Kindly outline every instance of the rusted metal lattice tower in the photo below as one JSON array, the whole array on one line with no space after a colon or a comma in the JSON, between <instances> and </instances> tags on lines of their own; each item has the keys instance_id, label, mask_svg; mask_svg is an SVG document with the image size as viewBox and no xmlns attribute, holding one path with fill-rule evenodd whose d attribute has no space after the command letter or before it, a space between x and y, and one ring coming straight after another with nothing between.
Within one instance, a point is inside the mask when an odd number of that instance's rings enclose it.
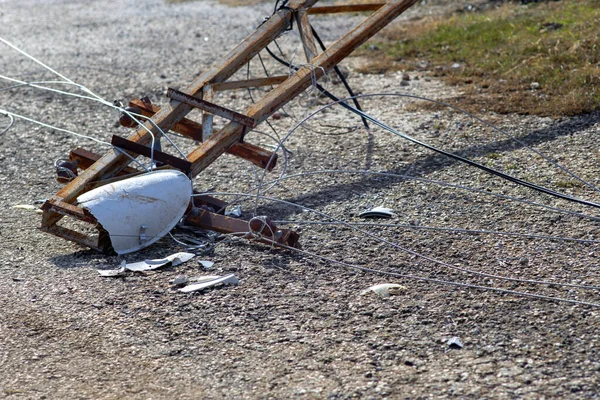
<instances>
[{"instance_id":1,"label":"rusted metal lattice tower","mask_svg":"<svg viewBox=\"0 0 600 400\"><path fill-rule=\"evenodd\" d=\"M142 100L134 100L131 104L153 121L138 128L126 139L113 136L113 145L125 150L133 157L150 154L151 131L154 136L172 130L202 143L189 153L186 161L157 151L153 152L155 159L185 172L194 178L225 152L241 157L263 168L273 169L275 159L271 152L242 141L246 130L258 125L310 86L315 78L319 78L418 0L394 0L379 4L328 6L314 7L318 0L291 0L286 6L281 8L218 62L182 90L169 89L167 95L170 99L169 103L160 108ZM140 173L129 165L132 159L113 148L101 157L81 149L71 151L71 157L83 171L60 190L44 204L41 227L44 231L98 250L110 250L110 244L97 221L89 212L75 205L77 197L97 186ZM279 76L241 81L228 81L236 72L295 23L299 31L308 63L289 76ZM311 15L342 12L372 12L366 19L323 51L318 51L309 19ZM240 114L212 103L212 92L219 91L273 85L273 89ZM246 222L204 210L187 215L190 223L223 232L249 230ZM89 235L58 224L65 215L94 225L99 229L100 235ZM298 237L293 232L284 230L284 234L270 239L284 245L295 245ZM205 133L212 130L212 115L218 115L229 120L228 124L208 137ZM195 107L203 111L202 124L185 118ZM210 203L219 208L219 201L211 198L199 199ZM268 237L272 230L268 229L261 233Z\"/></svg>"}]
</instances>

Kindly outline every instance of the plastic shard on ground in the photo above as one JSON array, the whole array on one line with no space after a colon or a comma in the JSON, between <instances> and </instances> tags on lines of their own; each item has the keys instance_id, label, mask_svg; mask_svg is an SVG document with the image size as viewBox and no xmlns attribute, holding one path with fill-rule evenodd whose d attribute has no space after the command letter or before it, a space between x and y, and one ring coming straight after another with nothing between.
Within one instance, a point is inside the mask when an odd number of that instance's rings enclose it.
<instances>
[{"instance_id":1,"label":"plastic shard on ground","mask_svg":"<svg viewBox=\"0 0 600 400\"><path fill-rule=\"evenodd\" d=\"M169 256L162 259L146 260L138 262L131 263L127 263L125 269L132 271L144 271L153 270L164 266L169 264L173 266L176 266L188 261L196 255L192 253L180 252Z\"/></svg>"},{"instance_id":2,"label":"plastic shard on ground","mask_svg":"<svg viewBox=\"0 0 600 400\"><path fill-rule=\"evenodd\" d=\"M34 205L26 204L20 204L12 206L12 208L17 209L21 209L29 211L33 211L39 214L43 213L43 211Z\"/></svg>"},{"instance_id":3,"label":"plastic shard on ground","mask_svg":"<svg viewBox=\"0 0 600 400\"><path fill-rule=\"evenodd\" d=\"M237 218L240 218L242 215L243 214L241 205L236 205L228 211L225 212L225 215Z\"/></svg>"},{"instance_id":4,"label":"plastic shard on ground","mask_svg":"<svg viewBox=\"0 0 600 400\"><path fill-rule=\"evenodd\" d=\"M99 274L103 277L117 277L124 276L126 271L126 262L122 260L121 267L118 269L106 270L97 270Z\"/></svg>"},{"instance_id":5,"label":"plastic shard on ground","mask_svg":"<svg viewBox=\"0 0 600 400\"><path fill-rule=\"evenodd\" d=\"M380 284L372 286L362 291L360 295L364 295L370 292L373 292L378 295L382 297L388 297L393 293L390 293L390 289L394 290L405 290L407 287L397 284L383 283L385 284Z\"/></svg>"},{"instance_id":6,"label":"plastic shard on ground","mask_svg":"<svg viewBox=\"0 0 600 400\"><path fill-rule=\"evenodd\" d=\"M181 276L177 276L174 280L170 282L173 286L180 287L187 284L189 281L189 279L184 275L179 275Z\"/></svg>"},{"instance_id":7,"label":"plastic shard on ground","mask_svg":"<svg viewBox=\"0 0 600 400\"><path fill-rule=\"evenodd\" d=\"M359 217L366 218L391 218L395 216L392 209L383 207L375 207L370 210L362 212L358 215Z\"/></svg>"},{"instance_id":8,"label":"plastic shard on ground","mask_svg":"<svg viewBox=\"0 0 600 400\"><path fill-rule=\"evenodd\" d=\"M130 253L145 248L158 240L169 232L183 216L189 204L192 193L191 181L184 173L174 170L162 170L151 172L105 185L85 193L77 198L79 205L88 210L109 234L112 246L115 252L120 255Z\"/></svg>"},{"instance_id":9,"label":"plastic shard on ground","mask_svg":"<svg viewBox=\"0 0 600 400\"><path fill-rule=\"evenodd\" d=\"M239 282L238 278L233 274L222 276L223 277L215 276L211 276L206 278L211 278L194 284L188 285L178 291L187 293L200 290L214 286L220 284L228 284L237 285Z\"/></svg>"},{"instance_id":10,"label":"plastic shard on ground","mask_svg":"<svg viewBox=\"0 0 600 400\"><path fill-rule=\"evenodd\" d=\"M447 341L447 344L450 349L461 349L463 348L463 344L459 337L453 337Z\"/></svg>"},{"instance_id":11,"label":"plastic shard on ground","mask_svg":"<svg viewBox=\"0 0 600 400\"><path fill-rule=\"evenodd\" d=\"M214 262L206 260L202 260L198 262L206 269L210 269L214 264Z\"/></svg>"}]
</instances>

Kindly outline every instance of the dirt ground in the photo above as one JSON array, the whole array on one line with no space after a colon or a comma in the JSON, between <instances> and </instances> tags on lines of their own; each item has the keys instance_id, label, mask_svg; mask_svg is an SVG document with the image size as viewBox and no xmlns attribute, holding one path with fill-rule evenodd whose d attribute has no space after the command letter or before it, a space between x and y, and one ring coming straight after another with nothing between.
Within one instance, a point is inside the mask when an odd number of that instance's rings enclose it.
<instances>
[{"instance_id":1,"label":"dirt ground","mask_svg":"<svg viewBox=\"0 0 600 400\"><path fill-rule=\"evenodd\" d=\"M303 252L288 251L227 237L210 254L200 254L183 265L117 278L101 278L96 269L118 268L120 262L159 258L184 249L168 237L140 252L121 257L100 254L39 231L40 215L13 206L48 198L61 187L55 179L54 163L76 146L103 153L107 146L20 119L0 137L0 308L0 397L9 399L326 398L599 398L600 298L600 274L596 252L600 235L597 209L539 194L426 150L376 127L369 135L356 117L335 106L319 113L284 141L290 157L264 179L283 178L264 195L290 203L234 197L230 193L247 193L263 174L241 160L226 154L194 180L196 190L223 193L217 196L242 205L246 219L263 214L300 233ZM233 8L205 1L170 4L157 0L142 2L0 0L0 36L110 102L148 96L158 105L166 103L166 87L182 88L241 40L271 12L272 5ZM457 111L414 111L415 98L389 95L364 98L362 108L385 123L420 140L557 191L599 203L598 191L563 173L529 148L541 152L593 185L598 185L598 113L565 120L492 114L483 109L477 116L503 129L503 133ZM0 89L0 108L103 141L129 132L115 124L119 113L101 104L31 87ZM394 93L442 100L458 93L428 77L428 70L412 73L404 83L402 73L362 76L351 69L362 60L347 61L350 85L360 94ZM269 135L286 136L292 126L327 102L312 92L290 103L270 127L262 125L246 139L264 146L277 144ZM0 42L0 74L27 82L59 80L40 66ZM190 294L178 293L170 283L175 277L235 273L241 283ZM358 16L314 19L315 27L328 43L360 20ZM241 91L219 95L214 101L240 111L250 102L250 93ZM388 220L365 220L357 214L376 205L392 208L396 215ZM390 298L360 292L377 283L401 284ZM297 36L288 32L280 43L288 58L296 50ZM424 3L399 20L433 12L436 6ZM253 77L265 76L259 61L253 61L248 72ZM265 56L266 69L272 74L287 72ZM344 90L333 78L322 83L342 97ZM534 298L498 291L507 290L573 301ZM497 276L556 283L552 285L502 280ZM173 138L185 150L194 146L187 139ZM457 350L447 342L457 336L464 346ZM208 271L197 261L212 260L215 265ZM46 84L75 93L73 86ZM0 130L10 120L0 115ZM300 49L294 62L304 63Z\"/></svg>"}]
</instances>

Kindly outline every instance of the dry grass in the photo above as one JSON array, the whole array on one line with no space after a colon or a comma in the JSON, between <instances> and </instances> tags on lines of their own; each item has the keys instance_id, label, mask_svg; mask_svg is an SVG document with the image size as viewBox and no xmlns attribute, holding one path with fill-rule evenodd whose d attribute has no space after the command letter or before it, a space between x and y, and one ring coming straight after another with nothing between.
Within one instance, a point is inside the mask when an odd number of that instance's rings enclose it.
<instances>
[{"instance_id":1,"label":"dry grass","mask_svg":"<svg viewBox=\"0 0 600 400\"><path fill-rule=\"evenodd\" d=\"M568 1L522 6L509 4L487 12L441 18L430 18L386 30L371 46L361 49L362 54L368 54L370 60L360 72L379 73L394 69L416 70L424 65L433 75L444 78L449 84L464 86L465 96L455 100L463 107L488 109L503 113L511 112L542 115L574 115L597 110L600 105L600 41L596 30L600 23L600 1L596 0ZM371 50L374 44L378 50Z\"/></svg>"}]
</instances>

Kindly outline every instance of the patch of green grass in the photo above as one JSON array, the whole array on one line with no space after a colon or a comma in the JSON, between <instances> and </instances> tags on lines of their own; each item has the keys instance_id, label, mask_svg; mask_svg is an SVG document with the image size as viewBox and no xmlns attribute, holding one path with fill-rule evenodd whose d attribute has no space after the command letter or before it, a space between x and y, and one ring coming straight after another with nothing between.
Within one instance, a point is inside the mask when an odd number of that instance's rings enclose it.
<instances>
[{"instance_id":1,"label":"patch of green grass","mask_svg":"<svg viewBox=\"0 0 600 400\"><path fill-rule=\"evenodd\" d=\"M523 6L511 4L487 12L464 14L389 30L382 36L385 40L375 44L380 50L380 60L374 63L376 72L387 68L416 69L419 61L427 61L436 75L455 85L465 85L464 103L501 112L529 113L543 115L573 115L600 109L600 37L597 30L600 25L600 0L563 1ZM452 68L452 64L460 64L459 68Z\"/></svg>"}]
</instances>

